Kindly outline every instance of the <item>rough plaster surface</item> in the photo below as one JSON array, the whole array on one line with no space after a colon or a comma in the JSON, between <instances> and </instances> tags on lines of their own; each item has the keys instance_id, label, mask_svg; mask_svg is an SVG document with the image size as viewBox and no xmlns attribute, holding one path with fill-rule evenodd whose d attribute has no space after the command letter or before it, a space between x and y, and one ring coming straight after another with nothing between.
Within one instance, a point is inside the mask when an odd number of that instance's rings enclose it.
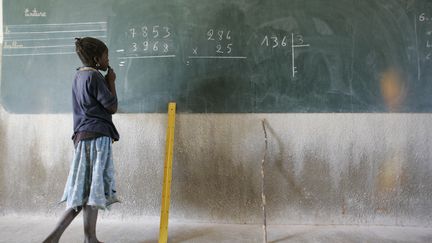
<instances>
[{"instance_id":1,"label":"rough plaster surface","mask_svg":"<svg viewBox=\"0 0 432 243\"><path fill-rule=\"evenodd\" d=\"M268 136L268 155L265 163L268 222L274 224L343 224L432 226L432 220L432 157L431 146L432 124L430 114L177 114L170 217L180 219L225 223L261 223L260 164L265 152L264 134L261 123L265 117ZM0 110L0 213L38 213L57 216L65 207L57 203L62 193L72 155L73 146L71 140L72 118L70 114L47 115L16 115ZM132 216L159 216L165 144L166 114L118 114L113 117L122 139L113 145L118 190L123 202L114 206L108 214L124 218Z\"/></svg>"}]
</instances>

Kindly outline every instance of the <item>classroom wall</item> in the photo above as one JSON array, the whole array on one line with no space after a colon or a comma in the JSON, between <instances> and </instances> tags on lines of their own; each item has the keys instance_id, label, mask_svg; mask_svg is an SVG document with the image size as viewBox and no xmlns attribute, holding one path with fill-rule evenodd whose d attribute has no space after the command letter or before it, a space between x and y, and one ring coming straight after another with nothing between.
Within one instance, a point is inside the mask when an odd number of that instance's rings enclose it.
<instances>
[{"instance_id":1,"label":"classroom wall","mask_svg":"<svg viewBox=\"0 0 432 243\"><path fill-rule=\"evenodd\" d=\"M432 124L431 114L322 114L178 114L176 123L175 148L173 167L171 218L205 221L245 223L261 223L261 181L260 166L265 153L265 137L262 122L264 118L268 142L265 170L268 222L272 224L337 224L432 225L432 179L431 146ZM31 213L57 215L64 210L64 204L56 204L61 196L72 155L72 144L70 140L72 121L71 114L43 115L22 115L10 114L0 109L0 213ZM114 119L122 139L113 145L118 190L123 202L114 206L107 214L112 217L159 216L167 118L167 114L115 114Z\"/></svg>"},{"instance_id":2,"label":"classroom wall","mask_svg":"<svg viewBox=\"0 0 432 243\"><path fill-rule=\"evenodd\" d=\"M265 191L267 199L268 223L273 224L337 224L432 225L432 150L432 114L375 113L341 114L326 113L318 114L183 114L177 114L170 218L220 222L261 223L261 162L265 157ZM0 214L32 214L59 215L64 209L64 204L57 203L61 197L73 151L73 147L70 138L72 131L72 114L60 114L20 115L7 113L0 105ZM122 139L113 145L118 191L123 203L114 205L111 211L104 213L108 217L159 216L167 118L166 114L115 114L114 119ZM267 151L262 123L264 118L268 140Z\"/></svg>"}]
</instances>

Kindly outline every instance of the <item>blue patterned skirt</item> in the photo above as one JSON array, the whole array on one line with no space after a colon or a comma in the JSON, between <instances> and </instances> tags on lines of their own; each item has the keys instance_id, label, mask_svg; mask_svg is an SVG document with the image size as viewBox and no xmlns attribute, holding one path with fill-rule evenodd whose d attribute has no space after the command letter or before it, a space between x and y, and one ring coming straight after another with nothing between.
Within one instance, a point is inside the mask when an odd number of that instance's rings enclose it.
<instances>
[{"instance_id":1,"label":"blue patterned skirt","mask_svg":"<svg viewBox=\"0 0 432 243\"><path fill-rule=\"evenodd\" d=\"M112 142L111 138L105 136L89 140L84 140L80 141L75 149L73 160L70 168L69 173L61 202L66 202L66 208L76 208L80 206L89 205L102 209L106 208L110 205L119 201L116 196L114 173L114 169L111 146Z\"/></svg>"}]
</instances>

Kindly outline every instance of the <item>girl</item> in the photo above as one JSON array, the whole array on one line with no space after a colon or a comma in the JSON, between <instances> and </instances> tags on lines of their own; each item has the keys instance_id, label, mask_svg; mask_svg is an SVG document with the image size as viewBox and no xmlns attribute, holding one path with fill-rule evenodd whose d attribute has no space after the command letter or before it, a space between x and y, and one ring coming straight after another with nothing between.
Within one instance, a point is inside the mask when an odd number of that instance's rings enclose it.
<instances>
[{"instance_id":1,"label":"girl","mask_svg":"<svg viewBox=\"0 0 432 243\"><path fill-rule=\"evenodd\" d=\"M84 66L78 69L72 86L73 110L73 119L74 133L72 137L75 147L73 159L62 199L67 205L67 209L53 232L45 239L46 243L58 242L63 232L78 214L83 210L85 243L99 242L96 236L96 225L98 209L104 209L113 203L118 202L115 189L114 170L111 148L111 142L119 140L119 135L112 121L112 116L117 110L117 101L115 84L116 74L109 65L108 48L102 41L89 37L77 38L75 44L77 53ZM105 77L98 70L108 71Z\"/></svg>"}]
</instances>

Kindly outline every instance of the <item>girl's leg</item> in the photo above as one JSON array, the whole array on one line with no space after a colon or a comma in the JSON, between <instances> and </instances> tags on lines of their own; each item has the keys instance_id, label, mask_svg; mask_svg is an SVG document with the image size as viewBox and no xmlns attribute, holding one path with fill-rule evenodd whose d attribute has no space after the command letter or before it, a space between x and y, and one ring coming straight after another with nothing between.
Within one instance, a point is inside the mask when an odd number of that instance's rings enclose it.
<instances>
[{"instance_id":1,"label":"girl's leg","mask_svg":"<svg viewBox=\"0 0 432 243\"><path fill-rule=\"evenodd\" d=\"M103 243L99 241L98 242L96 235L96 226L98 213L98 209L89 205L85 205L83 214L84 224L85 239L85 243Z\"/></svg>"},{"instance_id":2,"label":"girl's leg","mask_svg":"<svg viewBox=\"0 0 432 243\"><path fill-rule=\"evenodd\" d=\"M79 207L75 210L76 209L69 209L64 213L59 222L54 230L43 242L44 243L58 243L61 236L65 230L70 224L73 220L80 212L82 208L83 207Z\"/></svg>"}]
</instances>

